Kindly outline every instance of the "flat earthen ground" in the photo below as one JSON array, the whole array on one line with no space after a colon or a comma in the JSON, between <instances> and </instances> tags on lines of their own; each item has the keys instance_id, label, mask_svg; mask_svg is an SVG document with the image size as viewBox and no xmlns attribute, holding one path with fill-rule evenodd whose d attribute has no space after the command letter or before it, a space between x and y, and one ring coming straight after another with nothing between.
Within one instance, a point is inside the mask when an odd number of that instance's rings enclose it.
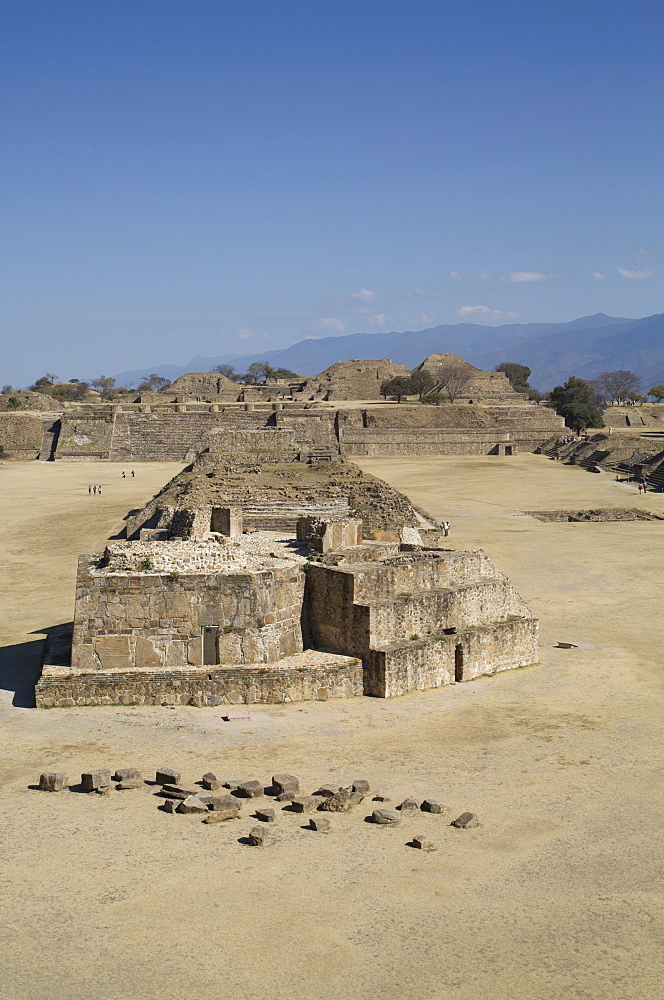
<instances>
[{"instance_id":1,"label":"flat earthen ground","mask_svg":"<svg viewBox=\"0 0 664 1000\"><path fill-rule=\"evenodd\" d=\"M182 1000L282 1000L376 1000L561 1000L651 1000L662 995L662 621L661 562L664 522L589 524L544 523L522 515L522 510L636 505L664 511L664 493L640 498L633 488L538 456L360 461L451 526L453 546L481 546L511 578L541 620L541 664L495 677L382 702L373 699L252 708L250 721L223 722L220 709L104 708L39 711L25 707L34 660L34 631L72 617L75 554L100 546L128 508L141 504L176 468L141 465L138 480L121 483L115 465L7 464L1 467L0 550L4 572L0 835L4 884L0 899L0 981L7 1000ZM280 770L299 774L306 792L325 782L366 778L396 804L409 795L435 797L449 809L444 816L408 814L395 829L369 825L363 819L377 804L366 800L349 815L331 815L332 833L306 832L306 818L277 809L272 845L252 849L241 842L255 821L248 803L242 819L206 827L197 816L170 816L158 811L152 786L102 797L69 791L51 795L30 789L42 769L82 770L102 766L139 766L150 778L158 765L179 767L190 784L210 769L223 778L264 780ZM448 822L466 809L479 814L479 828L456 831ZM428 853L405 846L416 833L430 838L438 849ZM101 499L86 497L90 479L110 484ZM577 642L579 649L555 649L558 639Z\"/></svg>"}]
</instances>

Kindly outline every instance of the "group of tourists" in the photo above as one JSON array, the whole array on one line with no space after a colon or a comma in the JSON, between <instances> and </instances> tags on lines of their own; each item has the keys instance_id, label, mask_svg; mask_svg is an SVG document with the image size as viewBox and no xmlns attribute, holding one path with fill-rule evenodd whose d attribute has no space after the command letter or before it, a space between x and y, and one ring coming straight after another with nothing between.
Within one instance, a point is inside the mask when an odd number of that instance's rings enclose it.
<instances>
[{"instance_id":1,"label":"group of tourists","mask_svg":"<svg viewBox=\"0 0 664 1000\"><path fill-rule=\"evenodd\" d=\"M102 495L102 485L88 485L88 491L89 495Z\"/></svg>"},{"instance_id":2,"label":"group of tourists","mask_svg":"<svg viewBox=\"0 0 664 1000\"><path fill-rule=\"evenodd\" d=\"M561 444L575 443L578 439L577 435L563 435L561 438Z\"/></svg>"},{"instance_id":3,"label":"group of tourists","mask_svg":"<svg viewBox=\"0 0 664 1000\"><path fill-rule=\"evenodd\" d=\"M646 492L648 487L648 483L646 479L644 479L638 482L638 486L639 494L644 493Z\"/></svg>"},{"instance_id":4,"label":"group of tourists","mask_svg":"<svg viewBox=\"0 0 664 1000\"><path fill-rule=\"evenodd\" d=\"M127 479L127 474L126 470L122 470L121 474L123 479ZM135 471L131 470L130 474L132 479L135 477Z\"/></svg>"}]
</instances>

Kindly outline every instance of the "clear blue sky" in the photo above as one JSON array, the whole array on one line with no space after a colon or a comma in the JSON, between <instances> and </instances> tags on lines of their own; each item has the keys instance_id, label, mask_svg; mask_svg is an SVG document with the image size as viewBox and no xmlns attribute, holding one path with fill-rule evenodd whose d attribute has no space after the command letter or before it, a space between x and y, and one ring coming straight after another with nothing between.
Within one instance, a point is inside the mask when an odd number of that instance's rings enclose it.
<instances>
[{"instance_id":1,"label":"clear blue sky","mask_svg":"<svg viewBox=\"0 0 664 1000\"><path fill-rule=\"evenodd\" d=\"M0 240L3 351L0 381L24 385L48 369L66 379L222 353L249 354L332 333L417 329L443 322L555 321L597 312L636 317L661 312L664 268L662 100L664 6L660 0L499 0L111 0L5 0L0 3L0 132L2 136Z\"/></svg>"}]
</instances>

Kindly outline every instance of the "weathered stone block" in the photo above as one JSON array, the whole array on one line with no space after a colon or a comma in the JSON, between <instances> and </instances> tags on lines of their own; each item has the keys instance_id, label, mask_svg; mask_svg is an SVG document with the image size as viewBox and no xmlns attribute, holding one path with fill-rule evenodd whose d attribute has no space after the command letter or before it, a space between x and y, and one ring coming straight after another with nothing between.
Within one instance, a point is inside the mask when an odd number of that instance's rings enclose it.
<instances>
[{"instance_id":1,"label":"weathered stone block","mask_svg":"<svg viewBox=\"0 0 664 1000\"><path fill-rule=\"evenodd\" d=\"M239 813L242 807L242 803L239 799L232 795L223 795L219 796L210 796L208 800L208 806L211 811L222 811L235 810Z\"/></svg>"},{"instance_id":2,"label":"weathered stone block","mask_svg":"<svg viewBox=\"0 0 664 1000\"><path fill-rule=\"evenodd\" d=\"M415 799L411 797L407 797L397 808L402 812L419 810L420 806L419 802Z\"/></svg>"},{"instance_id":3,"label":"weathered stone block","mask_svg":"<svg viewBox=\"0 0 664 1000\"><path fill-rule=\"evenodd\" d=\"M119 782L116 786L117 790L125 790L139 788L143 787L144 782L142 778L128 778L123 781Z\"/></svg>"},{"instance_id":4,"label":"weathered stone block","mask_svg":"<svg viewBox=\"0 0 664 1000\"><path fill-rule=\"evenodd\" d=\"M265 827L259 826L254 826L250 831L247 838L248 841L251 846L263 846L269 841L269 832Z\"/></svg>"},{"instance_id":5,"label":"weathered stone block","mask_svg":"<svg viewBox=\"0 0 664 1000\"><path fill-rule=\"evenodd\" d=\"M425 799L422 803L420 807L422 811L427 812L434 814L440 814L443 812L443 808L441 804L434 800L429 799Z\"/></svg>"},{"instance_id":6,"label":"weathered stone block","mask_svg":"<svg viewBox=\"0 0 664 1000\"><path fill-rule=\"evenodd\" d=\"M95 641L95 650L103 669L118 671L126 670L132 668L131 643L129 635L103 635L97 637Z\"/></svg>"},{"instance_id":7,"label":"weathered stone block","mask_svg":"<svg viewBox=\"0 0 664 1000\"><path fill-rule=\"evenodd\" d=\"M316 832L329 832L331 829L331 823L328 818L318 817L312 817L309 822L309 827Z\"/></svg>"},{"instance_id":8,"label":"weathered stone block","mask_svg":"<svg viewBox=\"0 0 664 1000\"><path fill-rule=\"evenodd\" d=\"M353 793L359 793L364 796L368 794L370 790L370 786L369 782L363 779L353 781L351 788Z\"/></svg>"},{"instance_id":9,"label":"weathered stone block","mask_svg":"<svg viewBox=\"0 0 664 1000\"><path fill-rule=\"evenodd\" d=\"M203 802L195 795L182 799L176 809L176 812L183 814L193 814L206 813L208 810L207 805Z\"/></svg>"},{"instance_id":10,"label":"weathered stone block","mask_svg":"<svg viewBox=\"0 0 664 1000\"><path fill-rule=\"evenodd\" d=\"M435 849L433 843L427 838L423 835L417 835L412 838L412 846L417 849L430 851Z\"/></svg>"},{"instance_id":11,"label":"weathered stone block","mask_svg":"<svg viewBox=\"0 0 664 1000\"><path fill-rule=\"evenodd\" d=\"M320 798L316 796L312 795L310 796L303 796L297 797L292 800L292 811L299 813L309 812L316 809L320 803Z\"/></svg>"},{"instance_id":12,"label":"weathered stone block","mask_svg":"<svg viewBox=\"0 0 664 1000\"><path fill-rule=\"evenodd\" d=\"M238 809L227 809L220 809L209 813L202 822L207 824L211 824L228 821L239 817L240 813Z\"/></svg>"},{"instance_id":13,"label":"weathered stone block","mask_svg":"<svg viewBox=\"0 0 664 1000\"><path fill-rule=\"evenodd\" d=\"M171 768L161 768L157 770L155 780L157 784L164 785L179 785L181 781L181 772Z\"/></svg>"},{"instance_id":14,"label":"weathered stone block","mask_svg":"<svg viewBox=\"0 0 664 1000\"><path fill-rule=\"evenodd\" d=\"M340 790L330 797L324 798L318 808L320 811L339 812L348 811L351 804L350 800L352 794L349 788L345 788Z\"/></svg>"},{"instance_id":15,"label":"weathered stone block","mask_svg":"<svg viewBox=\"0 0 664 1000\"><path fill-rule=\"evenodd\" d=\"M450 824L456 828L465 829L472 828L478 826L478 819L476 815L470 812L464 812Z\"/></svg>"},{"instance_id":16,"label":"weathered stone block","mask_svg":"<svg viewBox=\"0 0 664 1000\"><path fill-rule=\"evenodd\" d=\"M299 779L293 775L285 774L272 775L272 785L278 794L286 793L299 793L300 789Z\"/></svg>"},{"instance_id":17,"label":"weathered stone block","mask_svg":"<svg viewBox=\"0 0 664 1000\"><path fill-rule=\"evenodd\" d=\"M81 786L86 791L95 791L101 788L110 787L111 783L111 770L99 769L94 771L81 773Z\"/></svg>"},{"instance_id":18,"label":"weathered stone block","mask_svg":"<svg viewBox=\"0 0 664 1000\"><path fill-rule=\"evenodd\" d=\"M142 776L141 771L135 768L121 768L116 770L112 776L112 780L118 782L122 782L133 779L140 779L142 782Z\"/></svg>"},{"instance_id":19,"label":"weathered stone block","mask_svg":"<svg viewBox=\"0 0 664 1000\"><path fill-rule=\"evenodd\" d=\"M217 778L212 772L208 772L202 776L202 782L205 789L212 791L221 788L221 782Z\"/></svg>"},{"instance_id":20,"label":"weathered stone block","mask_svg":"<svg viewBox=\"0 0 664 1000\"><path fill-rule=\"evenodd\" d=\"M274 809L270 808L260 808L262 809L257 809L255 815L258 820L263 823L273 823L275 820L275 813Z\"/></svg>"},{"instance_id":21,"label":"weathered stone block","mask_svg":"<svg viewBox=\"0 0 664 1000\"><path fill-rule=\"evenodd\" d=\"M163 785L160 790L160 794L166 797L183 800L191 796L198 796L200 790L195 788L189 788L179 785Z\"/></svg>"},{"instance_id":22,"label":"weathered stone block","mask_svg":"<svg viewBox=\"0 0 664 1000\"><path fill-rule=\"evenodd\" d=\"M248 798L256 798L262 796L264 793L264 788L261 782L256 780L251 780L240 783L237 787L236 791L241 797Z\"/></svg>"},{"instance_id":23,"label":"weathered stone block","mask_svg":"<svg viewBox=\"0 0 664 1000\"><path fill-rule=\"evenodd\" d=\"M296 792L281 792L276 797L276 801L281 803L282 802L292 802L296 797Z\"/></svg>"},{"instance_id":24,"label":"weathered stone block","mask_svg":"<svg viewBox=\"0 0 664 1000\"><path fill-rule=\"evenodd\" d=\"M65 789L68 785L69 775L62 772L44 772L40 775L39 782L39 789L53 792Z\"/></svg>"},{"instance_id":25,"label":"weathered stone block","mask_svg":"<svg viewBox=\"0 0 664 1000\"><path fill-rule=\"evenodd\" d=\"M179 804L179 800L173 799L167 799L160 807L160 811L175 814L177 810Z\"/></svg>"},{"instance_id":26,"label":"weathered stone block","mask_svg":"<svg viewBox=\"0 0 664 1000\"><path fill-rule=\"evenodd\" d=\"M385 809L378 809L373 811L372 816L372 822L379 825L396 825L401 821L401 817L399 813L393 810Z\"/></svg>"},{"instance_id":27,"label":"weathered stone block","mask_svg":"<svg viewBox=\"0 0 664 1000\"><path fill-rule=\"evenodd\" d=\"M164 658L153 642L149 639L141 636L137 636L135 646L135 660L136 666L145 669L159 669L163 667Z\"/></svg>"}]
</instances>

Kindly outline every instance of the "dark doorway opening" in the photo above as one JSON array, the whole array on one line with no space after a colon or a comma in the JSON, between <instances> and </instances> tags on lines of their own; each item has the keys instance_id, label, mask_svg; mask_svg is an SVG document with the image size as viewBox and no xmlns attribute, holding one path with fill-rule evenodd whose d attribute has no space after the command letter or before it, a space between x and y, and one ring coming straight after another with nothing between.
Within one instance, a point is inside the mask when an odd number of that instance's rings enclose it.
<instances>
[{"instance_id":1,"label":"dark doorway opening","mask_svg":"<svg viewBox=\"0 0 664 1000\"><path fill-rule=\"evenodd\" d=\"M455 647L455 682L458 683L463 680L464 660L463 653L463 648L460 644Z\"/></svg>"},{"instance_id":2,"label":"dark doorway opening","mask_svg":"<svg viewBox=\"0 0 664 1000\"><path fill-rule=\"evenodd\" d=\"M513 452L513 448L512 445L506 445L505 448L505 455L508 456L512 456Z\"/></svg>"},{"instance_id":3,"label":"dark doorway opening","mask_svg":"<svg viewBox=\"0 0 664 1000\"><path fill-rule=\"evenodd\" d=\"M203 627L203 665L216 665L218 662L218 626Z\"/></svg>"}]
</instances>

